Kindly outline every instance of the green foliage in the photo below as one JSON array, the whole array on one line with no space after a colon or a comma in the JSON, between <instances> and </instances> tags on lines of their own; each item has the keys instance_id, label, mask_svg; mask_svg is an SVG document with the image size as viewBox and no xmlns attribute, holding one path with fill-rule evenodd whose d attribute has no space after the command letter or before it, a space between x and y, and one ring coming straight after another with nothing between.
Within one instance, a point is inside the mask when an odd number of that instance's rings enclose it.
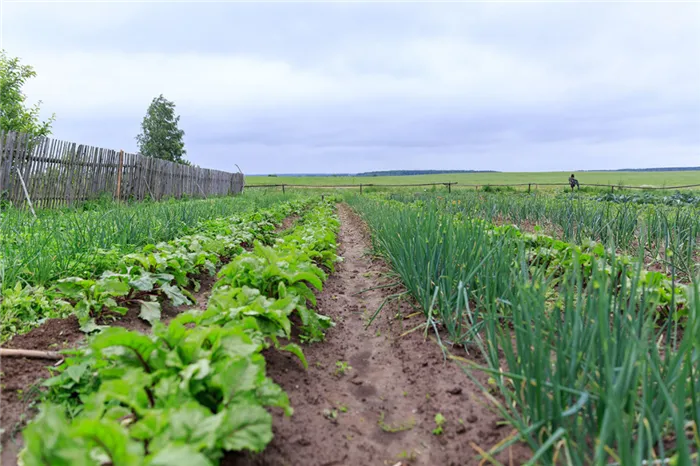
<instances>
[{"instance_id":1,"label":"green foliage","mask_svg":"<svg viewBox=\"0 0 700 466\"><path fill-rule=\"evenodd\" d=\"M175 306L191 303L193 299L188 289L199 290L199 284L196 277L204 273L213 274L223 258L231 257L241 252L244 244L250 244L257 238L270 243L276 223L302 208L302 203L294 201L287 203L279 203L270 208L206 221L187 229L195 233L165 242L147 244L138 252L120 256L117 249L101 250L92 255L81 252L81 261L73 264L70 270L86 272L81 275L62 279L45 288L17 282L14 287L4 289L0 303L0 342L15 334L24 333L50 317L63 317L74 311L85 331L99 330L94 319L100 317L105 310L124 314L126 307L137 305L141 308L141 317L150 322L159 318L160 308L157 298L169 299ZM9 258L0 252L0 274ZM43 236L37 241L54 241L50 236ZM33 257L42 257L46 253L34 251ZM101 264L89 267L83 261ZM4 239L0 231L0 246ZM36 269L27 272L36 273Z\"/></svg>"},{"instance_id":2,"label":"green foliage","mask_svg":"<svg viewBox=\"0 0 700 466\"><path fill-rule=\"evenodd\" d=\"M168 100L161 94L152 101L142 122L142 131L136 138L139 148L139 152L143 155L183 164L190 164L185 158L186 152L183 139L185 132L178 127L180 116L175 114L175 103Z\"/></svg>"},{"instance_id":3,"label":"green foliage","mask_svg":"<svg viewBox=\"0 0 700 466\"><path fill-rule=\"evenodd\" d=\"M330 267L338 260L335 250L335 235L339 223L331 214L330 208L322 205L306 213L301 223L270 248L256 242L252 251L238 255L220 270L215 288L253 288L259 290L262 295L277 299L289 299L292 307L298 314L301 320L302 339L309 342L323 340L323 330L329 327L331 323L328 318L308 309L307 304L316 305L316 299L312 287L321 292L327 274L313 261L318 261Z\"/></svg>"},{"instance_id":4,"label":"green foliage","mask_svg":"<svg viewBox=\"0 0 700 466\"><path fill-rule=\"evenodd\" d=\"M601 243L584 238L577 244L546 235L523 233L514 225L495 226L490 220L510 208L510 215L567 215L575 221L587 222L585 209L597 210L596 206L558 200L550 203L532 197L515 199L461 194L446 198L395 195L391 201L377 196L349 197L349 201L367 220L372 230L374 249L388 259L426 315L425 332L433 331L446 356L451 345L459 345L469 352L480 351L481 366L472 359L454 358L466 362L468 375L475 369L489 373L489 385L481 387L519 434L489 453L494 455L517 441L525 441L533 451L532 463L576 465L653 463L694 464L700 444L697 395L700 391L700 285L693 275L687 284L679 284L675 276L644 269L642 258L620 255L612 237ZM639 211L623 205L610 207L619 222L617 234L635 235ZM696 241L698 230L689 229L687 239ZM678 209L674 221L683 222L682 213L690 211ZM436 415L436 435L444 430ZM672 258L676 251L669 248L668 257ZM680 227L674 234L684 234Z\"/></svg>"},{"instance_id":5,"label":"green foliage","mask_svg":"<svg viewBox=\"0 0 700 466\"><path fill-rule=\"evenodd\" d=\"M241 222L260 224L261 231L250 233L268 237L275 226L271 223L280 213L266 211L272 206L289 200L290 195L256 193L251 191L239 196L187 201L183 200L130 204L111 202L95 210L86 211L79 209L50 209L37 211L38 219L27 216L25 211L11 208L0 212L0 282L2 290L13 286L18 282L48 286L57 279L71 276L92 277L114 268L124 255L141 251L144 246L158 243L205 230L221 235L228 235L227 227L234 226L241 235L246 231ZM298 201L292 200L290 212L298 210ZM252 241L246 232L240 243Z\"/></svg>"},{"instance_id":6,"label":"green foliage","mask_svg":"<svg viewBox=\"0 0 700 466\"><path fill-rule=\"evenodd\" d=\"M45 137L51 135L51 125L55 118L54 114L44 122L40 121L40 101L30 109L26 105L26 97L22 91L24 84L31 78L35 77L36 73L31 66L21 64L19 58L9 57L3 49L0 53L0 130L20 132L28 134L32 137Z\"/></svg>"},{"instance_id":7,"label":"green foliage","mask_svg":"<svg viewBox=\"0 0 700 466\"><path fill-rule=\"evenodd\" d=\"M432 431L433 434L438 436L442 434L443 432L443 427L446 420L442 414L441 413L437 413L434 418L435 424L436 424L436 428Z\"/></svg>"},{"instance_id":8,"label":"green foliage","mask_svg":"<svg viewBox=\"0 0 700 466\"><path fill-rule=\"evenodd\" d=\"M27 446L22 455L26 465L42 464L41 457L81 456L80 451L98 453L113 464L150 464L154 457L164 455L174 447L187 445L189 453L212 465L220 457L222 451L262 450L272 437L271 417L263 407L277 406L291 412L286 394L264 374L264 359L259 353L261 347L240 327L223 328L216 326L185 328L189 315L174 320L168 327L158 325L152 337L116 327L107 329L93 339L79 357L80 362L68 361L59 375L44 384L54 388L48 396L54 403L45 404L41 415L25 429ZM45 443L44 434L59 426L70 438L61 438L59 433L51 434L57 441ZM56 407L78 398L83 404L68 403L68 410ZM79 383L88 372L93 382ZM66 411L74 417L69 421L64 417Z\"/></svg>"},{"instance_id":9,"label":"green foliage","mask_svg":"<svg viewBox=\"0 0 700 466\"><path fill-rule=\"evenodd\" d=\"M130 287L124 277L108 274L97 280L84 279L75 277L59 280L56 287L66 299L71 301L83 331L89 332L98 329L93 319L95 313L99 313L105 308L123 315L129 310L125 307L119 306L115 298L126 296L130 291Z\"/></svg>"},{"instance_id":10,"label":"green foliage","mask_svg":"<svg viewBox=\"0 0 700 466\"><path fill-rule=\"evenodd\" d=\"M2 299L0 303L0 341L4 341L9 336L26 331L29 322L37 325L50 317L66 316L72 312L72 308L69 303L55 299L52 291L40 286L23 285L18 282L14 288L6 289L2 294Z\"/></svg>"},{"instance_id":11,"label":"green foliage","mask_svg":"<svg viewBox=\"0 0 700 466\"><path fill-rule=\"evenodd\" d=\"M350 367L348 362L344 361L336 361L336 365L335 374L336 376L340 376L344 375L353 368L351 367Z\"/></svg>"},{"instance_id":12,"label":"green foliage","mask_svg":"<svg viewBox=\"0 0 700 466\"><path fill-rule=\"evenodd\" d=\"M285 279L292 288L303 279L311 279L320 290L325 274L310 262L302 244L319 246L318 240L298 241L298 232L291 231L293 242L281 240L272 248L258 244L253 252L269 259L282 252L284 259L306 270L318 269L315 274L299 276L281 263L262 279L253 274L266 273L264 268L245 269L250 272L245 286L224 273L220 279L228 281L217 286L205 311L192 310L179 315L166 326L152 315L157 310L150 305L142 306L142 314L152 317L153 335L148 335L118 327L106 328L90 339L86 347L68 352L66 359L44 383L46 390L40 413L24 430L26 445L20 456L23 465L63 464L166 465L216 465L225 451L261 451L272 438L272 418L266 408L277 407L292 415L287 394L266 375L262 349L272 347L295 354L307 366L301 347L293 343L282 345L278 339L291 337L290 313L302 309L315 320L302 323L309 333L320 338L331 320L306 308L307 296L284 290ZM162 247L148 247L145 254L126 258L120 273L107 273L97 280L75 279L61 281L58 286L74 302L90 301L84 307L91 309L111 300L132 296L132 292L147 293L170 286L179 290L176 275L184 264L197 263L201 270L208 270L207 262L218 258L210 255L208 246L221 253L240 252L239 244L222 241L209 242L205 231L186 239L181 238ZM337 219L323 221L319 212L332 217L331 207L324 204L309 210L317 227L332 230L337 226ZM238 240L256 235L241 235L235 226L212 222L206 225L216 234L225 230ZM277 212L288 214L294 207L288 204ZM336 256L321 254L326 260L335 261ZM278 288L267 286L268 281L276 281Z\"/></svg>"},{"instance_id":13,"label":"green foliage","mask_svg":"<svg viewBox=\"0 0 700 466\"><path fill-rule=\"evenodd\" d=\"M700 206L700 196L692 192L683 192L678 191L669 195L659 195L649 192L630 194L613 193L607 192L596 197L596 201L602 201L618 203L653 204L661 204L671 206L676 206L689 205Z\"/></svg>"}]
</instances>

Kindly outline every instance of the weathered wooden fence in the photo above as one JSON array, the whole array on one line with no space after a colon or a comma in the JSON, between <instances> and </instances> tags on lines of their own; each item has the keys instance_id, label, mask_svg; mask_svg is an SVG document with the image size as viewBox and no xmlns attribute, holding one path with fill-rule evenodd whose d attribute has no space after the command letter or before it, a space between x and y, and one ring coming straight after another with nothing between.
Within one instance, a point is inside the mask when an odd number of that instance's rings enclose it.
<instances>
[{"instance_id":1,"label":"weathered wooden fence","mask_svg":"<svg viewBox=\"0 0 700 466\"><path fill-rule=\"evenodd\" d=\"M158 200L168 197L202 197L241 193L245 180L243 174L188 166L135 154L46 138L33 139L23 134L0 131L0 200L10 201L15 205L22 205L30 198L34 206L55 207L98 198L106 195L118 199L130 199L141 200L149 197Z\"/></svg>"}]
</instances>

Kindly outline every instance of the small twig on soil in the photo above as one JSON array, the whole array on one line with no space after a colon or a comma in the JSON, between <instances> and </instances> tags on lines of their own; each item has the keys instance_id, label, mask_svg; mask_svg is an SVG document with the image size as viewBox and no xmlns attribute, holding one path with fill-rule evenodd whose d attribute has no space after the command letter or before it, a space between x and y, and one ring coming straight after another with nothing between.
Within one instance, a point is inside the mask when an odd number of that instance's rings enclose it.
<instances>
[{"instance_id":1,"label":"small twig on soil","mask_svg":"<svg viewBox=\"0 0 700 466\"><path fill-rule=\"evenodd\" d=\"M470 446L476 451L477 451L482 458L482 460L479 464L482 466L487 460L491 462L492 465L503 466L503 464L498 461L494 458L487 452L485 451L473 442L469 442Z\"/></svg>"},{"instance_id":2,"label":"small twig on soil","mask_svg":"<svg viewBox=\"0 0 700 466\"><path fill-rule=\"evenodd\" d=\"M19 349L12 349L0 348L0 357L24 357L38 359L43 359L60 360L64 358L64 356L57 352L51 351L27 350Z\"/></svg>"},{"instance_id":3,"label":"small twig on soil","mask_svg":"<svg viewBox=\"0 0 700 466\"><path fill-rule=\"evenodd\" d=\"M378 315L384 306L392 299L397 299L404 295L408 294L408 290L404 292L395 294L386 297L385 299L371 318L365 326L365 330L369 327Z\"/></svg>"},{"instance_id":4,"label":"small twig on soil","mask_svg":"<svg viewBox=\"0 0 700 466\"><path fill-rule=\"evenodd\" d=\"M424 326L428 325L427 321L422 323L412 329L400 334L398 338L402 338L411 333L423 327Z\"/></svg>"}]
</instances>

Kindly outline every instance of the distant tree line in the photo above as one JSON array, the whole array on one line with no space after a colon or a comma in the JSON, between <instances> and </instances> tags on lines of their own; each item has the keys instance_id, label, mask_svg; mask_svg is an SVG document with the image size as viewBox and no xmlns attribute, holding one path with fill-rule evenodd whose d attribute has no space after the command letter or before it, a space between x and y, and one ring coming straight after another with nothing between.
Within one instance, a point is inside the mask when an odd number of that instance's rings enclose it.
<instances>
[{"instance_id":1,"label":"distant tree line","mask_svg":"<svg viewBox=\"0 0 700 466\"><path fill-rule=\"evenodd\" d=\"M621 171L644 172L653 172L676 171L699 171L700 167L661 167L657 168L639 168L635 169L633 168L614 170L617 171Z\"/></svg>"},{"instance_id":2,"label":"distant tree line","mask_svg":"<svg viewBox=\"0 0 700 466\"><path fill-rule=\"evenodd\" d=\"M377 171L358 173L356 176L376 177L377 176L401 176L422 175L445 174L483 173L499 173L498 171L490 170L387 170L385 171Z\"/></svg>"}]
</instances>

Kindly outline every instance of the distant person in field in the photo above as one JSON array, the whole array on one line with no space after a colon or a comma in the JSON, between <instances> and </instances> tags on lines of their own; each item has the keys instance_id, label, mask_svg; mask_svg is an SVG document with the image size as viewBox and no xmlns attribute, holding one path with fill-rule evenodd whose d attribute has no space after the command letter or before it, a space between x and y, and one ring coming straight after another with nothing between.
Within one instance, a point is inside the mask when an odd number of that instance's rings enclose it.
<instances>
[{"instance_id":1,"label":"distant person in field","mask_svg":"<svg viewBox=\"0 0 700 466\"><path fill-rule=\"evenodd\" d=\"M578 180L575 177L572 173L569 179L569 183L573 192L574 188L575 187L577 187L579 189L580 189Z\"/></svg>"}]
</instances>

